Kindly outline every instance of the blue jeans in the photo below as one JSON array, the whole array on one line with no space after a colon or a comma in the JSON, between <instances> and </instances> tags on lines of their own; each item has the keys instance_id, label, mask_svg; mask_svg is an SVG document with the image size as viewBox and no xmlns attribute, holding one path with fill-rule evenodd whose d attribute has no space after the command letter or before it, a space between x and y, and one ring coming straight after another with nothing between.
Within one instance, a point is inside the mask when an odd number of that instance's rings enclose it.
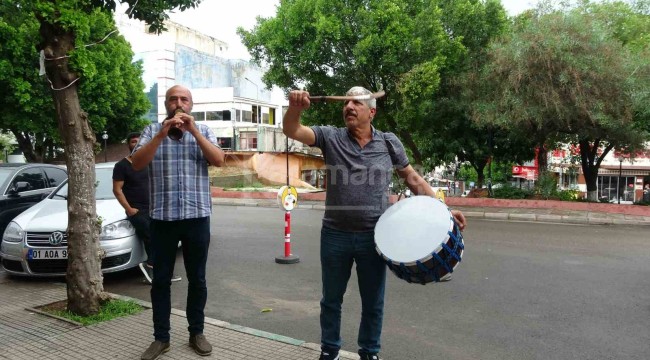
<instances>
[{"instance_id":1,"label":"blue jeans","mask_svg":"<svg viewBox=\"0 0 650 360\"><path fill-rule=\"evenodd\" d=\"M321 230L321 261L323 289L323 296L320 303L321 307L320 321L321 327L321 344L323 348L337 350L341 348L340 328L341 322L341 310L343 299L351 273L352 264L356 261L356 267L358 282L362 303L362 311L357 343L361 352L370 353L378 353L380 349L380 340L382 327L386 271L386 265L375 249L374 232L347 232L324 227Z\"/></svg>"},{"instance_id":2,"label":"blue jeans","mask_svg":"<svg viewBox=\"0 0 650 360\"><path fill-rule=\"evenodd\" d=\"M151 298L153 310L154 339L164 342L168 342L170 338L171 290L171 280L174 269L178 242L182 242L183 257L188 283L188 289L186 311L187 319L189 324L188 329L190 335L202 334L204 327L204 309L207 299L207 289L205 277L210 237L210 217L170 221L151 220L151 241L155 262L153 269L154 276L151 291Z\"/></svg>"}]
</instances>

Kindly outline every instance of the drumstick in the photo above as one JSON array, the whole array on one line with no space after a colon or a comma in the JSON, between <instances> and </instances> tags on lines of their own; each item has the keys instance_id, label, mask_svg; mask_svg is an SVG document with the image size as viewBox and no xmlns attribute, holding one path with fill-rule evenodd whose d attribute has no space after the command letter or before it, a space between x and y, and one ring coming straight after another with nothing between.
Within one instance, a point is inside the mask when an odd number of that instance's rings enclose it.
<instances>
[{"instance_id":1,"label":"drumstick","mask_svg":"<svg viewBox=\"0 0 650 360\"><path fill-rule=\"evenodd\" d=\"M374 99L382 97L385 95L385 91L381 90L381 91L370 94L361 95L339 96L310 96L309 98L311 102L340 101L358 100L361 101Z\"/></svg>"}]
</instances>

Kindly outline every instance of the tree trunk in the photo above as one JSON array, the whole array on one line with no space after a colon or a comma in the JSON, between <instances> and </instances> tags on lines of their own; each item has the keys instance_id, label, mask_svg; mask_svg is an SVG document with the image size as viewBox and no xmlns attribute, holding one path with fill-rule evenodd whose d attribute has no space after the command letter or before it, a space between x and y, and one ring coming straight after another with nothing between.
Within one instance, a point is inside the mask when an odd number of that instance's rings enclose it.
<instances>
[{"instance_id":1,"label":"tree trunk","mask_svg":"<svg viewBox=\"0 0 650 360\"><path fill-rule=\"evenodd\" d=\"M487 160L482 160L472 164L477 173L477 181L476 188L481 189L485 181L485 177L484 170L487 164Z\"/></svg>"},{"instance_id":2,"label":"tree trunk","mask_svg":"<svg viewBox=\"0 0 650 360\"><path fill-rule=\"evenodd\" d=\"M414 141L409 131L402 130L402 131L397 130L397 123L391 117L386 117L386 121L391 129L395 129L394 131L396 132L400 139L403 143L411 152L413 157L413 161L414 165L422 165L422 155L420 151Z\"/></svg>"},{"instance_id":3,"label":"tree trunk","mask_svg":"<svg viewBox=\"0 0 650 360\"><path fill-rule=\"evenodd\" d=\"M74 34L58 26L39 19L41 23L40 32L43 41L42 45L46 58L55 60L46 60L46 75L51 82L58 126L64 145L69 182L68 187L68 256L67 281L68 311L85 316L97 313L106 296L103 290L103 279L101 271L101 259L103 255L99 242L99 236L101 225L96 213L95 190L95 178L93 148L95 141L95 136L87 120L87 116L80 107L76 80L78 75L70 71L67 57L74 49Z\"/></svg>"},{"instance_id":4,"label":"tree trunk","mask_svg":"<svg viewBox=\"0 0 650 360\"><path fill-rule=\"evenodd\" d=\"M16 139L19 148L22 152L25 157L26 161L30 163L35 162L40 163L38 162L43 162L42 158L39 154L34 151L34 147L32 142L28 134L22 132L18 132L12 131L13 134Z\"/></svg>"},{"instance_id":5,"label":"tree trunk","mask_svg":"<svg viewBox=\"0 0 650 360\"><path fill-rule=\"evenodd\" d=\"M545 145L545 140L538 144L538 150L537 154L538 168L539 173L538 176L548 171L548 154Z\"/></svg>"},{"instance_id":6,"label":"tree trunk","mask_svg":"<svg viewBox=\"0 0 650 360\"><path fill-rule=\"evenodd\" d=\"M598 150L600 146L600 140L595 140L592 145L588 139L581 139L579 142L579 148L581 160L581 165L585 179L587 190L587 200L597 202L598 200L598 191L597 184L599 167L602 160L614 146L612 143L606 146L598 160L596 160L598 154Z\"/></svg>"}]
</instances>

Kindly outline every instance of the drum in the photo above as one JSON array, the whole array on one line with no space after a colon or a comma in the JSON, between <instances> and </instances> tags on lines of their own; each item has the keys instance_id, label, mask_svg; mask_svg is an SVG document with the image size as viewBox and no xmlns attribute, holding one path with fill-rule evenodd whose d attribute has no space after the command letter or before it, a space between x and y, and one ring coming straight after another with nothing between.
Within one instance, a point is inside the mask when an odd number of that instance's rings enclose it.
<instances>
[{"instance_id":1,"label":"drum","mask_svg":"<svg viewBox=\"0 0 650 360\"><path fill-rule=\"evenodd\" d=\"M410 283L414 282L424 284L431 282L438 282L446 275L451 274L461 261L464 247L463 237L448 208L441 200L426 196L415 196L397 202L386 210L376 225L375 234L376 250L382 257L392 272L398 277Z\"/></svg>"}]
</instances>

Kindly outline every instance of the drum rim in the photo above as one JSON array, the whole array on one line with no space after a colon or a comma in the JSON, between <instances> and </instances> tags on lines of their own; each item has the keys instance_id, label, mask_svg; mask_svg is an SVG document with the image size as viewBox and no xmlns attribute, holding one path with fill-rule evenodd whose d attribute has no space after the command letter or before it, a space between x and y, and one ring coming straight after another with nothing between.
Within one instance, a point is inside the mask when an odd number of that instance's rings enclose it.
<instances>
[{"instance_id":1,"label":"drum rim","mask_svg":"<svg viewBox=\"0 0 650 360\"><path fill-rule=\"evenodd\" d=\"M424 262L430 260L433 256L434 253L439 253L443 249L442 245L448 243L451 237L449 232L456 233L460 234L460 240L464 245L462 234L459 229L456 232L457 225L449 208L446 203L439 199L426 196L420 196L422 197L426 197L429 199L433 199L437 201L443 205L449 218L449 227L447 228L447 232L444 239L437 244L437 246L427 253L424 257L406 262L400 262L390 258L385 255L381 250L378 244L375 242L375 248L378 254L384 259L396 265L404 264L406 266L413 266L417 265L417 262ZM460 254L462 256L462 248Z\"/></svg>"},{"instance_id":2,"label":"drum rim","mask_svg":"<svg viewBox=\"0 0 650 360\"><path fill-rule=\"evenodd\" d=\"M402 264L406 266L417 266L417 262L423 263L428 261L433 258L433 253L439 253L442 249L442 244L446 243L450 240L450 236L448 233L445 241L440 243L435 249L426 256L422 258L413 261L405 262L399 262L389 258L381 252L377 246L376 250L381 257L386 261L398 266ZM461 259L464 252L464 248L461 248L458 254ZM464 245L464 240L459 230L460 238L460 242ZM460 262L460 261L455 264L453 268L456 268ZM451 222L453 223L455 227L455 223Z\"/></svg>"}]
</instances>

